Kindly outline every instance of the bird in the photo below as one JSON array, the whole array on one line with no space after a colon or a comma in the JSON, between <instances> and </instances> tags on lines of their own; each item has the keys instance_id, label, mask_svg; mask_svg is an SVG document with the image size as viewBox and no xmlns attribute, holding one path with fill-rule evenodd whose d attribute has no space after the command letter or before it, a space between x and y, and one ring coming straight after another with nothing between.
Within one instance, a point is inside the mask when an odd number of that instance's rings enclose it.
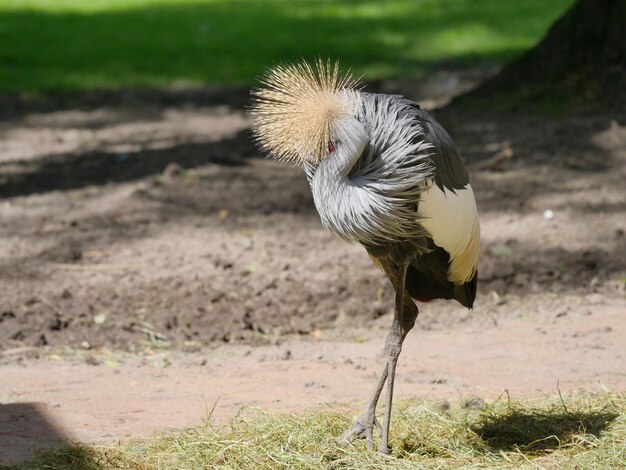
<instances>
[{"instance_id":1,"label":"bird","mask_svg":"<svg viewBox=\"0 0 626 470\"><path fill-rule=\"evenodd\" d=\"M363 412L343 435L350 443L358 438L366 439L368 451L374 451L374 428L380 435L378 451L383 454L390 454L389 434L396 367L405 337L413 327L419 312L418 303L438 299L452 299L471 309L476 296L480 231L477 207L468 171L458 150L448 133L433 117L414 102L402 96L366 92L349 71L342 72L338 61L318 60L279 64L269 69L252 92L252 104L249 110L254 137L260 149L274 159L302 168L307 178L322 225L340 239L362 245L375 263L387 276L395 292L394 316L385 343L386 362ZM382 425L375 412L385 384L387 384Z\"/></svg>"}]
</instances>

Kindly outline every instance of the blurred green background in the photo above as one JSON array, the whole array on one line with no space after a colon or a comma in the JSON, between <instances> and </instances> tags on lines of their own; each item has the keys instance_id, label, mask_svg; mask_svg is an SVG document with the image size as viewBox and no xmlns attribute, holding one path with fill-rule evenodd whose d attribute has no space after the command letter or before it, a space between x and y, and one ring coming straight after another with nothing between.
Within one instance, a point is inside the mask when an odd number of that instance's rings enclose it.
<instances>
[{"instance_id":1,"label":"blurred green background","mask_svg":"<svg viewBox=\"0 0 626 470\"><path fill-rule=\"evenodd\" d=\"M341 1L321 0L0 0L0 92L38 92L126 87L162 87L177 84L225 84L250 85L269 64L318 56L336 58L356 73L365 75L368 80L393 77L412 78L433 67L462 67L508 61L536 43L554 20L572 4L574 0L345 0Z\"/></svg>"}]
</instances>

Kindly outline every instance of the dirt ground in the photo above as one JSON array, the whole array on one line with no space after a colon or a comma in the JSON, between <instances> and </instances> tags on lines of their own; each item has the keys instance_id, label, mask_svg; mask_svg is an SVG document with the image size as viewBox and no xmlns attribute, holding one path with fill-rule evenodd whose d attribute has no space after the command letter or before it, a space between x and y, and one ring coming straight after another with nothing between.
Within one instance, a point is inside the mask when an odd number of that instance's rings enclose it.
<instances>
[{"instance_id":1,"label":"dirt ground","mask_svg":"<svg viewBox=\"0 0 626 470\"><path fill-rule=\"evenodd\" d=\"M184 411L157 412L181 402L181 396L206 397L208 405L221 396L214 415L226 418L244 404L253 403L296 410L316 403L363 397L379 364L373 362L391 318L392 289L361 248L334 239L320 225L303 173L262 158L250 141L246 90L184 90L157 92L130 91L57 96L43 101L0 98L0 381L0 422L20 423L12 407L39 402L33 415L57 422L60 435L89 440L109 439L195 423L205 411L197 400L183 400ZM406 381L405 393L451 396L461 390L513 388L520 393L553 392L558 374L569 389L605 386L625 390L624 345L626 302L626 116L595 113L557 117L464 110L454 105L434 112L456 140L470 166L481 219L482 239L478 298L473 312L443 301L424 304L406 353L404 373L418 378ZM419 82L381 82L369 89L403 93L432 110L485 77L485 71L455 72L438 72ZM22 445L32 442L28 432L0 432L0 455L12 436L25 435ZM513 361L533 376L512 380ZM255 393L292 383L277 397ZM141 401L153 387L160 389L157 401ZM130 400L133 381L142 391ZM344 377L356 377L353 384L340 384Z\"/></svg>"}]
</instances>

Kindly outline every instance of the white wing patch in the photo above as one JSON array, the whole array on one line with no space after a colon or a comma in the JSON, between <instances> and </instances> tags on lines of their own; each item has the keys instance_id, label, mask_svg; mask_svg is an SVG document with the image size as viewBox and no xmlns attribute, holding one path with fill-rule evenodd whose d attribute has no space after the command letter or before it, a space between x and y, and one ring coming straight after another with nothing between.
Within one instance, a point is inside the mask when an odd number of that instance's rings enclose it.
<instances>
[{"instance_id":1,"label":"white wing patch","mask_svg":"<svg viewBox=\"0 0 626 470\"><path fill-rule=\"evenodd\" d=\"M420 224L429 232L436 245L446 250L450 255L451 262L448 272L448 280L458 285L468 282L473 276L477 269L480 238L480 230L476 204L472 188L469 183L464 189L452 191L444 189L443 191L434 183L431 188L421 194L418 211Z\"/></svg>"}]
</instances>

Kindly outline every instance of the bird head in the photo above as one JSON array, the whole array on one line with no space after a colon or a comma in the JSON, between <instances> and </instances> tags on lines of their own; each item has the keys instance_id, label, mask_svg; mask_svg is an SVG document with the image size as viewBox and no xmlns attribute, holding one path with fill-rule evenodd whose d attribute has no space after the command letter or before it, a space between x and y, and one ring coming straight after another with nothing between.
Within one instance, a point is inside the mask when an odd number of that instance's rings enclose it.
<instances>
[{"instance_id":1,"label":"bird head","mask_svg":"<svg viewBox=\"0 0 626 470\"><path fill-rule=\"evenodd\" d=\"M254 103L250 113L253 123L254 134L261 147L276 159L300 166L306 163L316 165L333 153L347 127L354 127L354 116L357 100L357 91L358 81L349 75L340 73L338 64L318 60L314 65L304 62L288 65L280 65L270 70L262 80L262 87L252 91Z\"/></svg>"}]
</instances>

